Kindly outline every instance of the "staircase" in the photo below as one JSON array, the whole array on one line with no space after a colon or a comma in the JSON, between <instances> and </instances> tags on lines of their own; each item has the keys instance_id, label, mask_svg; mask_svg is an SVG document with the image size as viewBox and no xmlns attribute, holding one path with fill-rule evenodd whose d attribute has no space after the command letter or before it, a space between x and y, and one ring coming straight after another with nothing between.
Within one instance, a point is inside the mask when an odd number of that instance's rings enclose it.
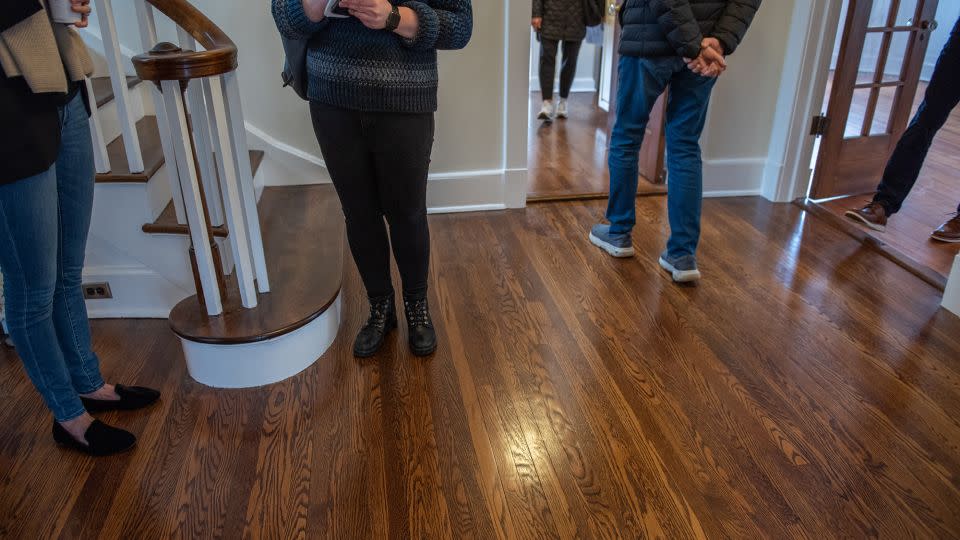
<instances>
[{"instance_id":1,"label":"staircase","mask_svg":"<svg viewBox=\"0 0 960 540\"><path fill-rule=\"evenodd\" d=\"M230 37L185 0L132 0L137 10L142 53L131 58L136 75L125 70L110 0L94 0L103 43L100 75L86 81L97 170L95 200L84 280L93 296L87 303L92 317L169 317L173 331L180 337L190 374L201 383L219 387L251 387L282 380L310 366L331 344L339 326L339 302L343 247L343 225L334 192L327 186L267 188L261 174L264 152L248 150L237 76L238 52ZM177 27L179 44L160 42L156 30L156 16L167 16Z\"/></svg>"}]
</instances>

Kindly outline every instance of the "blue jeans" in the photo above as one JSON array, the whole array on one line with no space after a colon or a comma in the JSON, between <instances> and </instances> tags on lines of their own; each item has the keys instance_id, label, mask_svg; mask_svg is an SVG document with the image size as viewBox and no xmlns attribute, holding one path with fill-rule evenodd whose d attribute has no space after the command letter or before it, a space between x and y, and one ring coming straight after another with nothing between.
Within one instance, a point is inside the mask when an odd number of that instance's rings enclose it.
<instances>
[{"instance_id":1,"label":"blue jeans","mask_svg":"<svg viewBox=\"0 0 960 540\"><path fill-rule=\"evenodd\" d=\"M940 55L923 100L909 126L902 136L886 166L883 177L874 200L882 205L890 215L898 212L917 180L935 136L949 118L952 111L960 102L960 19L954 27L950 36ZM960 205L956 211L960 212Z\"/></svg>"},{"instance_id":2,"label":"blue jeans","mask_svg":"<svg viewBox=\"0 0 960 540\"><path fill-rule=\"evenodd\" d=\"M658 97L670 86L666 115L667 168L668 172L668 208L671 236L666 249L671 257L694 255L699 241L702 198L702 162L699 141L705 123L710 95L716 79L700 76L690 71L679 57L649 59L622 55L619 64L617 115L609 150L610 193L606 217L610 221L612 234L629 234L635 224L635 202L638 185L638 169L639 155L650 113Z\"/></svg>"},{"instance_id":3,"label":"blue jeans","mask_svg":"<svg viewBox=\"0 0 960 540\"><path fill-rule=\"evenodd\" d=\"M90 331L81 285L86 243L92 211L94 188L94 170L91 137L82 95L78 96L60 110L62 141L57 160L46 172L5 185L0 185L0 266L3 270L7 317L10 334L29 377L58 421L66 421L82 415L85 411L78 394L95 392L104 385L96 355L92 352Z\"/></svg>"}]
</instances>

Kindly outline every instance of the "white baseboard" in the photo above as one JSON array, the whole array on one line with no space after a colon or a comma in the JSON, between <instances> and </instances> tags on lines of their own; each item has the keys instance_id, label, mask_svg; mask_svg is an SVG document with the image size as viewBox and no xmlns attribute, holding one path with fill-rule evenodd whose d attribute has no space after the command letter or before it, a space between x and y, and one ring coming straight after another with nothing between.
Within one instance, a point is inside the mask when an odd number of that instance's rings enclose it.
<instances>
[{"instance_id":1,"label":"white baseboard","mask_svg":"<svg viewBox=\"0 0 960 540\"><path fill-rule=\"evenodd\" d=\"M959 316L960 316L960 254L955 259L952 270L944 294L942 305L944 308Z\"/></svg>"},{"instance_id":2,"label":"white baseboard","mask_svg":"<svg viewBox=\"0 0 960 540\"><path fill-rule=\"evenodd\" d=\"M704 197L756 196L761 194L766 163L766 158L735 158L731 159L705 159L703 164L704 180Z\"/></svg>"},{"instance_id":3,"label":"white baseboard","mask_svg":"<svg viewBox=\"0 0 960 540\"><path fill-rule=\"evenodd\" d=\"M480 171L471 171L431 174L429 178L427 190L427 204L429 213L450 213L505 209L505 172L501 170L482 170Z\"/></svg>"},{"instance_id":4,"label":"white baseboard","mask_svg":"<svg viewBox=\"0 0 960 540\"><path fill-rule=\"evenodd\" d=\"M113 298L102 300L90 300L86 302L89 318L167 318L173 307L185 298L194 294L194 291L187 291L171 282L158 273L144 266L104 266L84 268L83 283L100 282L109 282Z\"/></svg>"},{"instance_id":5,"label":"white baseboard","mask_svg":"<svg viewBox=\"0 0 960 540\"><path fill-rule=\"evenodd\" d=\"M282 186L328 184L331 182L329 175L322 158L318 156L292 146L279 140L247 122L248 145L252 149L265 151L265 159L261 167L264 179L264 186Z\"/></svg>"}]
</instances>

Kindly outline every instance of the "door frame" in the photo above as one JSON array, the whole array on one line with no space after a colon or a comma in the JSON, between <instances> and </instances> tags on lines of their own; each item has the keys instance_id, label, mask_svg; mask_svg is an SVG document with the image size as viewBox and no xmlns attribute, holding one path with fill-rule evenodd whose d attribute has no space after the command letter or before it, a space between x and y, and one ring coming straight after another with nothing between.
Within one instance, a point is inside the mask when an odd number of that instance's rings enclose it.
<instances>
[{"instance_id":1,"label":"door frame","mask_svg":"<svg viewBox=\"0 0 960 540\"><path fill-rule=\"evenodd\" d=\"M761 191L764 197L774 202L789 202L805 197L812 181L813 167L811 163L817 137L810 134L812 118L823 113L826 102L826 90L831 62L839 27L842 4L833 0L798 0L794 6L786 56L784 60L777 106Z\"/></svg>"}]
</instances>

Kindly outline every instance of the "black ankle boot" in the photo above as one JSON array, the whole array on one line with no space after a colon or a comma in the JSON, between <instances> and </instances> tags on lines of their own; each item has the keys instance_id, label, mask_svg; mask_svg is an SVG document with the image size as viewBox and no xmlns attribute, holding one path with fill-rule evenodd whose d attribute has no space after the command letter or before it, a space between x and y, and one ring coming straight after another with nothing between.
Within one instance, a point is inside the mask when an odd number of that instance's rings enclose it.
<instances>
[{"instance_id":1,"label":"black ankle boot","mask_svg":"<svg viewBox=\"0 0 960 540\"><path fill-rule=\"evenodd\" d=\"M359 358L366 358L374 355L381 348L387 335L398 326L393 294L391 295L370 299L370 315L367 322L357 335L354 346L354 355Z\"/></svg>"},{"instance_id":2,"label":"black ankle boot","mask_svg":"<svg viewBox=\"0 0 960 540\"><path fill-rule=\"evenodd\" d=\"M415 356L428 356L434 353L437 347L436 333L430 316L428 302L426 297L419 298L404 298L405 313L408 326L409 347Z\"/></svg>"}]
</instances>

